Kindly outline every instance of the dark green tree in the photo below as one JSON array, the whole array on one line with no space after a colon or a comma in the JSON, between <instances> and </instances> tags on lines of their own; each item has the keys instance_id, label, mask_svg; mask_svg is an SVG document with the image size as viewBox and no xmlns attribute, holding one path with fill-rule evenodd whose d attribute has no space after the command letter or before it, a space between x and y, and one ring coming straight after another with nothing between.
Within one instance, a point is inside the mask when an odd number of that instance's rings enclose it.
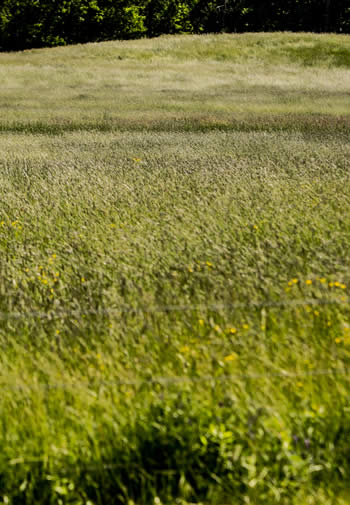
<instances>
[{"instance_id":1,"label":"dark green tree","mask_svg":"<svg viewBox=\"0 0 350 505\"><path fill-rule=\"evenodd\" d=\"M121 38L134 38L142 36L156 36L167 33L193 33L214 32L277 31L350 32L350 0L0 0L0 49L9 50Z\"/></svg>"}]
</instances>

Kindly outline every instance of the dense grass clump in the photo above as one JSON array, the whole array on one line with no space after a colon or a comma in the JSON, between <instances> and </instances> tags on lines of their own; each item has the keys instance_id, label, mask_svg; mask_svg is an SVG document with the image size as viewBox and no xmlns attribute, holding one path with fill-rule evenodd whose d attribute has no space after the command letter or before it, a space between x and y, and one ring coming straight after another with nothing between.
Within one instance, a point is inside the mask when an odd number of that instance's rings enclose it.
<instances>
[{"instance_id":1,"label":"dense grass clump","mask_svg":"<svg viewBox=\"0 0 350 505\"><path fill-rule=\"evenodd\" d=\"M348 504L350 419L349 388L350 342L349 288L350 284L349 69L331 60L315 59L311 69L303 58L292 57L285 47L329 47L349 44L348 37L277 34L234 36L176 37L147 41L120 42L0 55L3 80L0 126L0 389L0 497L3 503L23 504L198 503L273 503ZM214 57L232 51L232 57Z\"/></svg>"}]
</instances>

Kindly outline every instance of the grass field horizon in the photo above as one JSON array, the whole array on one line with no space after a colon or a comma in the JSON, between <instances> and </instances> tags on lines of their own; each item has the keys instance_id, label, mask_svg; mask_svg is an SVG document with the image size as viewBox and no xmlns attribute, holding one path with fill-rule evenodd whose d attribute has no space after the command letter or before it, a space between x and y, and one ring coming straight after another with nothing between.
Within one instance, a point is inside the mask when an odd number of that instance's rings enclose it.
<instances>
[{"instance_id":1,"label":"grass field horizon","mask_svg":"<svg viewBox=\"0 0 350 505\"><path fill-rule=\"evenodd\" d=\"M135 504L305 504L349 504L350 438L350 292L350 35L263 33L235 35L172 36L132 41L118 41L0 54L0 384L0 503L76 505Z\"/></svg>"}]
</instances>

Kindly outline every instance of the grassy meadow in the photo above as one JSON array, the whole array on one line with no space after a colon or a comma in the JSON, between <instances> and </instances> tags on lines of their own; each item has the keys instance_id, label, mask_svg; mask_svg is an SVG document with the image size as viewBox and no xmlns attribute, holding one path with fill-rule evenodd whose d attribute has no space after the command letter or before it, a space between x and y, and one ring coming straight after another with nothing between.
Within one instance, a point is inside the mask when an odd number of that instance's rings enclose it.
<instances>
[{"instance_id":1,"label":"grassy meadow","mask_svg":"<svg viewBox=\"0 0 350 505\"><path fill-rule=\"evenodd\" d=\"M177 36L147 40L110 42L0 54L0 504L50 505L245 504L345 505L350 503L350 142L350 35L273 34Z\"/></svg>"}]
</instances>

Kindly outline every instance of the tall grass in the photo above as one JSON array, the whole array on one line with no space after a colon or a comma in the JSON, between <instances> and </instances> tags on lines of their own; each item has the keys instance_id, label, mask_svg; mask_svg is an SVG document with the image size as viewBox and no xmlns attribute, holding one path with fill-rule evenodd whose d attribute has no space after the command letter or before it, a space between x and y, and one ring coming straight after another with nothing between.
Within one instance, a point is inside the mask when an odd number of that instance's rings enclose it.
<instances>
[{"instance_id":1,"label":"tall grass","mask_svg":"<svg viewBox=\"0 0 350 505\"><path fill-rule=\"evenodd\" d=\"M149 41L116 42L0 55L3 76L0 157L0 389L0 496L3 503L23 504L198 503L323 503L348 503L350 419L349 400L350 333L349 290L350 285L349 74L347 60L323 59L318 51L321 44L328 55L349 46L349 37L281 34L237 36L167 37ZM311 69L307 64L310 48L316 48Z\"/></svg>"}]
</instances>

